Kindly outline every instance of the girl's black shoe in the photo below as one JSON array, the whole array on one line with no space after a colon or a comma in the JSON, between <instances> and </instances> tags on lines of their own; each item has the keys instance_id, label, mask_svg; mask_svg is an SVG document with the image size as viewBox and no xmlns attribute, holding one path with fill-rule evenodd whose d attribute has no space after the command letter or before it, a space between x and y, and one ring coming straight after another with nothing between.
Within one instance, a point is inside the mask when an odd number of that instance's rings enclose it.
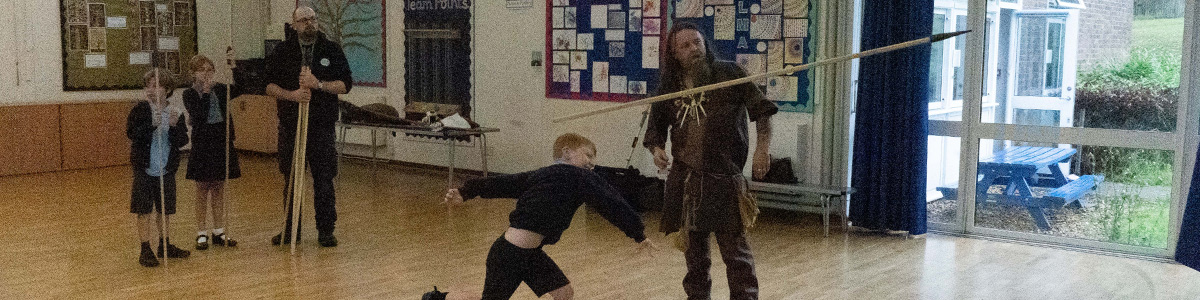
<instances>
[{"instance_id":1,"label":"girl's black shoe","mask_svg":"<svg viewBox=\"0 0 1200 300\"><path fill-rule=\"evenodd\" d=\"M197 250L204 250L208 249L209 245L208 239L207 235L198 235L196 239L196 243L195 248Z\"/></svg>"},{"instance_id":2,"label":"girl's black shoe","mask_svg":"<svg viewBox=\"0 0 1200 300\"><path fill-rule=\"evenodd\" d=\"M236 247L238 241L226 237L224 233L217 235L212 236L212 244L219 246L232 247Z\"/></svg>"}]
</instances>

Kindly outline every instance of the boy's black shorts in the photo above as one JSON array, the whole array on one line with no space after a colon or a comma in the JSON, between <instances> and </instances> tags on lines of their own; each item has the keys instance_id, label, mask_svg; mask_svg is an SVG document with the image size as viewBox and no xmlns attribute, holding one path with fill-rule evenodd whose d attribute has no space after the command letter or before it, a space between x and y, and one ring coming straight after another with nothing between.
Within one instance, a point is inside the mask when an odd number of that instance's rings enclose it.
<instances>
[{"instance_id":1,"label":"boy's black shorts","mask_svg":"<svg viewBox=\"0 0 1200 300\"><path fill-rule=\"evenodd\" d=\"M164 191L160 191L159 184L159 177L154 177L147 175L144 171L140 172L134 171L131 195L130 212L136 214L146 214L161 211L160 193L165 194L166 215L174 215L176 211L176 181L174 172L169 172L164 175Z\"/></svg>"},{"instance_id":2,"label":"boy's black shorts","mask_svg":"<svg viewBox=\"0 0 1200 300\"><path fill-rule=\"evenodd\" d=\"M509 299L522 282L525 282L538 297L569 284L569 281L553 260L540 248L527 249L518 247L510 243L502 236L493 243L486 260L486 277L483 295L483 299Z\"/></svg>"}]
</instances>

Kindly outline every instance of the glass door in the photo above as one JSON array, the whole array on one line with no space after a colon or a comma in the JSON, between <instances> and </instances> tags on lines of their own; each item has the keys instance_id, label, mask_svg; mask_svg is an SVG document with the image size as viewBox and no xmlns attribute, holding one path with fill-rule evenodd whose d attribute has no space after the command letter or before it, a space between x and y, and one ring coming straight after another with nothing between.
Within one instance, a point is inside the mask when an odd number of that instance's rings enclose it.
<instances>
[{"instance_id":1,"label":"glass door","mask_svg":"<svg viewBox=\"0 0 1200 300\"><path fill-rule=\"evenodd\" d=\"M930 167L927 191L932 191L927 204L932 229L1169 258L1174 251L1180 209L1192 160L1196 124L1177 121L1200 119L1188 97L1189 82L1183 73L1184 57L1194 57L1196 50L1184 45L1196 31L1184 29L1196 14L1151 15L1140 9L1127 10L1075 1L962 1L935 1L934 32L969 28L975 33L947 41L932 51L930 85ZM956 98L962 101L956 113L945 113Z\"/></svg>"},{"instance_id":2,"label":"glass door","mask_svg":"<svg viewBox=\"0 0 1200 300\"><path fill-rule=\"evenodd\" d=\"M1009 124L1067 127L1071 127L1074 117L1074 94L1077 60L1078 18L1079 13L1075 10L1043 10L1039 11L1021 11L1013 14L1014 51L1008 53L1011 63L1010 82L1015 83L1008 86L1012 98L1006 114Z\"/></svg>"},{"instance_id":3,"label":"glass door","mask_svg":"<svg viewBox=\"0 0 1200 300\"><path fill-rule=\"evenodd\" d=\"M931 45L929 84L929 125L926 192L926 206L931 226L936 229L944 227L949 230L961 230L962 204L958 195L963 129L962 125L966 95L967 66L965 58L968 50L966 38L959 37ZM966 0L940 0L935 2L932 29L933 34L965 30L968 28L968 8L973 4ZM998 25L990 21L987 26L989 32L995 32ZM994 34L989 34L988 45L994 45L997 38ZM987 105L987 111L994 112L996 105ZM988 14L989 21L997 16L994 11ZM994 87L987 89L989 95L994 94ZM989 61L994 71L995 59Z\"/></svg>"}]
</instances>

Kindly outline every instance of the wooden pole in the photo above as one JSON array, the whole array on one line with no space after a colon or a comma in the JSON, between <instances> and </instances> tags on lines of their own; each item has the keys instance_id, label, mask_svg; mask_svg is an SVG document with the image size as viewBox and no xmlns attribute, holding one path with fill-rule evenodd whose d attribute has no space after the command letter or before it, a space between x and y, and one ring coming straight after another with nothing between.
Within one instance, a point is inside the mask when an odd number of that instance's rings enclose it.
<instances>
[{"instance_id":1,"label":"wooden pole","mask_svg":"<svg viewBox=\"0 0 1200 300\"><path fill-rule=\"evenodd\" d=\"M229 188L230 170L232 162L231 152L232 142L232 115L230 107L232 101L231 94L232 85L234 84L233 68L234 66L232 58L227 57L227 65L231 71L230 84L226 84L225 111L225 141L225 152L224 161L225 165L224 174L224 181L222 185L222 195L223 199L222 216L225 226L225 230L229 231L232 227L228 212L232 206L232 195L228 192ZM233 52L232 38L233 2L230 0L229 5L230 11L229 15L228 40L227 52ZM228 237L225 240L226 246L230 245Z\"/></svg>"},{"instance_id":2,"label":"wooden pole","mask_svg":"<svg viewBox=\"0 0 1200 300\"><path fill-rule=\"evenodd\" d=\"M164 249L160 251L163 257L162 263L165 271L169 257L166 253L168 248L169 234L166 223L165 190L165 171L164 174L160 174L159 179L160 201L159 221L160 225L160 246ZM168 105L163 104L163 95L155 89L155 100L159 103L154 106L159 106L160 112L165 113L169 116ZM156 86L162 83L158 68L154 68L155 73L154 78ZM157 118L163 123L161 116L156 115L151 118ZM158 124L161 126L170 126L170 124ZM151 150L153 153L153 145ZM170 121L168 116L167 121Z\"/></svg>"},{"instance_id":3,"label":"wooden pole","mask_svg":"<svg viewBox=\"0 0 1200 300\"><path fill-rule=\"evenodd\" d=\"M679 91L643 99L614 106L553 119L552 123L558 123L610 112L636 106L645 105L727 87L741 84L769 77L783 75L805 70L816 67L837 63L868 56L940 41L969 32L969 30L941 34L882 47L838 57L754 75Z\"/></svg>"},{"instance_id":4,"label":"wooden pole","mask_svg":"<svg viewBox=\"0 0 1200 300\"><path fill-rule=\"evenodd\" d=\"M298 239L300 219L305 184L304 175L307 136L307 132L309 112L309 102L300 102L298 109L297 130L293 161L292 176L293 187L292 194L291 233L291 254L295 255L295 250Z\"/></svg>"}]
</instances>

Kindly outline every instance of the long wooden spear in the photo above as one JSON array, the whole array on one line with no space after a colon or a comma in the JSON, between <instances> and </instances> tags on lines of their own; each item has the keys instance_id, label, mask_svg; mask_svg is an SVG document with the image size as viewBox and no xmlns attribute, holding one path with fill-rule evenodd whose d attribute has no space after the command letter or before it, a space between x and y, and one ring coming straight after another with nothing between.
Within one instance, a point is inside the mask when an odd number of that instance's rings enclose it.
<instances>
[{"instance_id":1,"label":"long wooden spear","mask_svg":"<svg viewBox=\"0 0 1200 300\"><path fill-rule=\"evenodd\" d=\"M295 139L293 147L292 184L291 207L292 209L289 216L291 219L290 237L290 253L295 256L299 235L299 230L303 197L304 199L305 185L304 173L306 165L307 141L307 133L309 122L309 102L306 101L298 103L297 115L297 126ZM308 68L309 59L302 54L301 61L302 72ZM297 0L293 13L299 8L299 0ZM300 85L300 89L308 89ZM307 55L314 55L310 53Z\"/></svg>"},{"instance_id":2,"label":"long wooden spear","mask_svg":"<svg viewBox=\"0 0 1200 300\"><path fill-rule=\"evenodd\" d=\"M299 228L301 215L302 203L305 191L305 182L304 175L306 164L307 131L309 123L309 102L300 102L298 108L297 131L293 154L292 179L292 193L291 230L290 234L291 238L290 253L294 255L299 236Z\"/></svg>"},{"instance_id":3,"label":"long wooden spear","mask_svg":"<svg viewBox=\"0 0 1200 300\"><path fill-rule=\"evenodd\" d=\"M553 119L552 123L558 123L610 112L636 106L646 105L661 101L668 100L741 84L769 77L782 75L805 70L812 68L846 61L854 59L911 47L937 42L970 32L970 30L939 34L928 37L886 46L872 49L839 57L824 60L745 77L674 92L600 109Z\"/></svg>"},{"instance_id":4,"label":"long wooden spear","mask_svg":"<svg viewBox=\"0 0 1200 300\"><path fill-rule=\"evenodd\" d=\"M167 262L170 257L167 253L169 249L169 230L167 226L167 220L165 202L165 180L166 172L159 175L160 207L159 220L160 230L160 245L162 249L159 254L163 256L162 264L165 270L167 270ZM169 123L169 114L170 116L169 106L161 93L155 88L155 100L159 103L155 106L159 106L159 113L164 113L168 116L166 121L158 115L153 115L152 118L158 118L160 123L158 127L165 126L169 127L172 124L160 124L165 121ZM159 68L154 67L154 79L156 87L161 87L162 82ZM153 153L153 143L151 143L151 153ZM173 87L165 87L164 90L169 89L173 89ZM168 128L168 144L170 138ZM157 128L154 134L158 135ZM167 147L172 147L175 145L171 145ZM168 149L168 157L170 151Z\"/></svg>"},{"instance_id":5,"label":"long wooden spear","mask_svg":"<svg viewBox=\"0 0 1200 300\"><path fill-rule=\"evenodd\" d=\"M233 71L234 65L233 58L228 56L233 50L232 35L233 7L233 0L228 3L230 11L228 17L228 34L227 57L226 61L227 65L230 69L230 84L226 84L225 111L225 128L224 179L221 192L223 197L222 214L226 231L230 231L232 224L228 216L232 206L232 198L229 189L230 170L233 162L231 155L232 149L232 131L231 93L232 85L236 83L234 81ZM226 246L235 246L237 242L232 242L227 235L224 239Z\"/></svg>"}]
</instances>

